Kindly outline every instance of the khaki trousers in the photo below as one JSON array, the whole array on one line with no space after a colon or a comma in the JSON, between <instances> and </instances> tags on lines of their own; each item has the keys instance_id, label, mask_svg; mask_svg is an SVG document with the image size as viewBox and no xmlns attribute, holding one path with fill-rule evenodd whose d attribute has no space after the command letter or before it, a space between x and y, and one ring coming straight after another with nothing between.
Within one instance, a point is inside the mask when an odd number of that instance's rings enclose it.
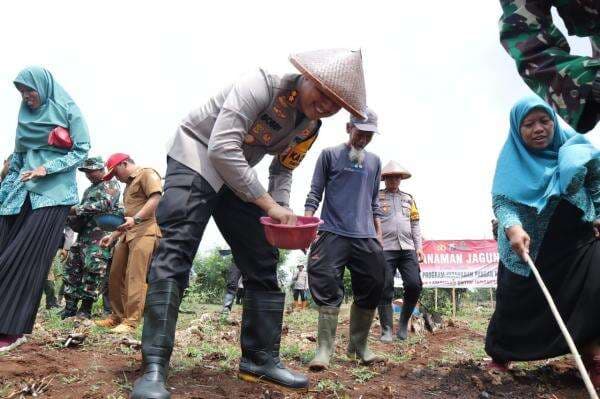
<instances>
[{"instance_id":1,"label":"khaki trousers","mask_svg":"<svg viewBox=\"0 0 600 399\"><path fill-rule=\"evenodd\" d=\"M137 326L143 313L145 302L147 286L146 280L149 266L154 252L159 243L159 237L152 235L137 237L127 242L121 241L115 246L109 279L109 297L113 314L112 317L123 323L133 327Z\"/></svg>"}]
</instances>

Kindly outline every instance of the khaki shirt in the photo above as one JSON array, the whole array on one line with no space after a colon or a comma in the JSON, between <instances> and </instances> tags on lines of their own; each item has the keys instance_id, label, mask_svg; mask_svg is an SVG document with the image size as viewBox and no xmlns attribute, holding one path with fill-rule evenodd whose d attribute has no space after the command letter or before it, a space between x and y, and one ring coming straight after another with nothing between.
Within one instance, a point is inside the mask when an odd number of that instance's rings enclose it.
<instances>
[{"instance_id":1,"label":"khaki shirt","mask_svg":"<svg viewBox=\"0 0 600 399\"><path fill-rule=\"evenodd\" d=\"M382 216L380 217L384 243L383 250L414 250L422 248L422 240L419 222L419 213L417 209L415 201L411 195L398 190L397 192L390 192L385 189L379 191L380 209Z\"/></svg>"},{"instance_id":2,"label":"khaki shirt","mask_svg":"<svg viewBox=\"0 0 600 399\"><path fill-rule=\"evenodd\" d=\"M127 184L123 196L123 200L125 211L125 216L134 217L142 208L146 203L151 195L157 193L162 194L162 184L160 176L154 169L148 168L139 168L130 176L130 180ZM158 225L156 221L155 214L151 217L134 226L126 232L125 240L129 241L137 237L153 235L161 238L161 233Z\"/></svg>"}]
</instances>

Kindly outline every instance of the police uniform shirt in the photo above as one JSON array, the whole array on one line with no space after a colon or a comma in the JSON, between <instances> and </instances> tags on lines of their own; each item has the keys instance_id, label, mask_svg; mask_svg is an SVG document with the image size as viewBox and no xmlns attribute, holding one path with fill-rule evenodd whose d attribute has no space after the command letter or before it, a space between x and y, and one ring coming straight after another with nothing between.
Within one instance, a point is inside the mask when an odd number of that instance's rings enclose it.
<instances>
[{"instance_id":1,"label":"police uniform shirt","mask_svg":"<svg viewBox=\"0 0 600 399\"><path fill-rule=\"evenodd\" d=\"M224 89L202 106L192 111L181 123L177 130L168 154L172 158L199 173L217 193L225 183L243 200L252 201L267 193L252 168L267 154L274 155L269 171L269 192L276 202L285 205L289 204L289 199L293 169L297 166L316 137L321 121L311 121L296 110L297 92L295 88L300 75L286 75L282 78L257 70ZM299 147L299 151L290 146L294 139Z\"/></svg>"},{"instance_id":2,"label":"police uniform shirt","mask_svg":"<svg viewBox=\"0 0 600 399\"><path fill-rule=\"evenodd\" d=\"M411 195L401 191L391 192L384 189L379 192L380 211L381 215L381 225L384 243L383 247L385 251L394 250L414 250L422 248L422 240L419 222L419 213L417 209L415 201Z\"/></svg>"}]
</instances>

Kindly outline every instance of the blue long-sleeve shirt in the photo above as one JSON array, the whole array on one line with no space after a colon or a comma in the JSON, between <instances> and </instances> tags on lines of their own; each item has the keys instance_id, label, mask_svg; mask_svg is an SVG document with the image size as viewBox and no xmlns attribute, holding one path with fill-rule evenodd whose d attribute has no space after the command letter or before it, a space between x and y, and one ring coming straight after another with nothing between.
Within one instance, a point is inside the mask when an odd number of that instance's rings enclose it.
<instances>
[{"instance_id":1,"label":"blue long-sleeve shirt","mask_svg":"<svg viewBox=\"0 0 600 399\"><path fill-rule=\"evenodd\" d=\"M325 196L323 208L320 217L324 222L319 229L352 238L377 238L373 218L381 216L378 199L378 194L381 175L381 162L378 156L365 151L365 155L362 165L358 165L350 161L348 154L350 149L346 143L337 146L324 149L318 158L312 180L311 189L306 199L305 210L315 212L318 208L325 191Z\"/></svg>"},{"instance_id":2,"label":"blue long-sleeve shirt","mask_svg":"<svg viewBox=\"0 0 600 399\"><path fill-rule=\"evenodd\" d=\"M25 165L25 153L14 152L11 157L9 172L0 185L0 215L14 215L19 213L28 194L30 198L32 209L36 209L44 207L64 205L74 205L79 202L77 190L76 177L76 169L86 159L90 146L89 142L75 144L73 149L64 155L50 161L43 165L46 169L48 175L59 173L64 173L71 184L67 184L64 193L60 199L50 197L46 195L28 191L24 182L20 181L20 176L23 172L32 169Z\"/></svg>"}]
</instances>

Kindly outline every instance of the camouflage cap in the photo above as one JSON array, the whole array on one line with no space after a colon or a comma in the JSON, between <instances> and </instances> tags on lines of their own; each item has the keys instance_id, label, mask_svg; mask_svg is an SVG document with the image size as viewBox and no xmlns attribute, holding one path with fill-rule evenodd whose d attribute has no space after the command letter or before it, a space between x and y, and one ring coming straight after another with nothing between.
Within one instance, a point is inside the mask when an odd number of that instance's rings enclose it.
<instances>
[{"instance_id":1,"label":"camouflage cap","mask_svg":"<svg viewBox=\"0 0 600 399\"><path fill-rule=\"evenodd\" d=\"M98 156L96 157L90 157L86 159L83 163L78 169L78 170L83 172L92 171L103 170L104 168L104 162L102 158L103 157Z\"/></svg>"}]
</instances>

